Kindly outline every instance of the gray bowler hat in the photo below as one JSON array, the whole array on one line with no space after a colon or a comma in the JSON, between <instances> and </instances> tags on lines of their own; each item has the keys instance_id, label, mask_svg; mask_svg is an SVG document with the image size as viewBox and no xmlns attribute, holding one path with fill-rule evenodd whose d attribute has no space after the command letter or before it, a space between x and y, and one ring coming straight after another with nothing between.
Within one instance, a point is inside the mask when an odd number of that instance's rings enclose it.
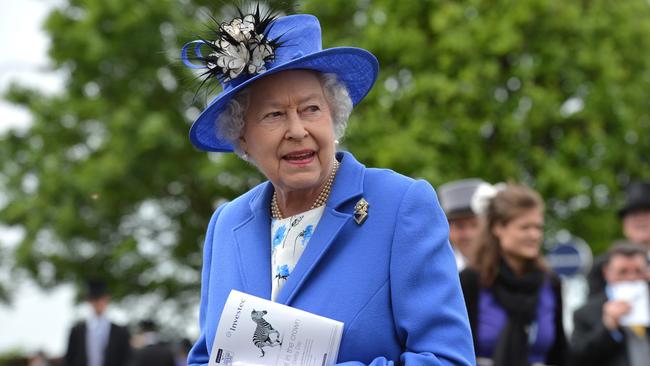
<instances>
[{"instance_id":1,"label":"gray bowler hat","mask_svg":"<svg viewBox=\"0 0 650 366\"><path fill-rule=\"evenodd\" d=\"M486 183L482 180L477 178L473 178L449 182L442 185L438 188L438 193L441 205L449 220L450 219L473 216L475 213L472 209L471 205L473 196L479 186Z\"/></svg>"}]
</instances>

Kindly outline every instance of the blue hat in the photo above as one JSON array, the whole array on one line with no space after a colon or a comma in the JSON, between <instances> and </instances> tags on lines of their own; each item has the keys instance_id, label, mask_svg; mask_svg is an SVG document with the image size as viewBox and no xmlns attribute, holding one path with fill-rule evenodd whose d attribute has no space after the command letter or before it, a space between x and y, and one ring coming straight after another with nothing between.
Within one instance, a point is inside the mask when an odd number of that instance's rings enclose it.
<instances>
[{"instance_id":1,"label":"blue hat","mask_svg":"<svg viewBox=\"0 0 650 366\"><path fill-rule=\"evenodd\" d=\"M252 38L255 45L251 47L250 42L244 49L252 59L247 63L236 62L232 58L224 59L219 52L211 54L212 58L202 56L200 48L207 46L214 50L216 45L224 39L213 41L199 40L186 43L181 52L181 57L186 66L193 68L200 68L217 70L221 73L218 77L223 89L194 122L190 130L190 141L198 148L205 151L230 152L234 150L230 142L220 139L216 119L231 99L240 91L258 79L284 70L304 69L336 74L339 81L345 84L354 106L360 102L368 93L376 80L379 66L376 57L364 49L349 47L339 47L322 50L322 46L320 25L318 19L312 15L298 14L278 18L272 21L265 27L263 37ZM263 62L254 62L253 55L258 51L262 54ZM196 59L204 61L203 65L194 64L190 59ZM193 48L195 57L188 57L188 48ZM236 45L232 38L226 34L229 42ZM242 24L241 19L235 19L237 26Z\"/></svg>"}]
</instances>

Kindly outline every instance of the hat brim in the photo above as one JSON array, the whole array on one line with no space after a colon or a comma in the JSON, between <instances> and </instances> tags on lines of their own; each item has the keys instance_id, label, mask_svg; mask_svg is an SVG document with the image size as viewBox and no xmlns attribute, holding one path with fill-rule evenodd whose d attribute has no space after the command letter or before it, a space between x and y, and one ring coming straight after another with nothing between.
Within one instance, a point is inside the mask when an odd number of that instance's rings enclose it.
<instances>
[{"instance_id":1,"label":"hat brim","mask_svg":"<svg viewBox=\"0 0 650 366\"><path fill-rule=\"evenodd\" d=\"M351 47L337 47L324 50L294 59L281 65L277 65L265 72L254 76L233 88L218 95L199 116L190 128L190 139L193 145L202 151L219 152L233 152L233 146L227 141L220 138L217 129L216 120L218 115L222 112L229 101L240 91L259 79L283 71L294 69L304 69L336 74L338 78L347 88L353 104L357 105L369 92L376 80L379 67L378 62L373 54L363 49Z\"/></svg>"},{"instance_id":2,"label":"hat brim","mask_svg":"<svg viewBox=\"0 0 650 366\"><path fill-rule=\"evenodd\" d=\"M468 209L461 209L452 211L446 214L448 220L452 220L469 218L477 216L475 212L470 208L466 208Z\"/></svg>"},{"instance_id":3,"label":"hat brim","mask_svg":"<svg viewBox=\"0 0 650 366\"><path fill-rule=\"evenodd\" d=\"M618 214L621 219L625 216L632 212L646 210L650 210L650 200L644 200L646 201L637 202L630 204L626 205L626 206L619 210Z\"/></svg>"}]
</instances>

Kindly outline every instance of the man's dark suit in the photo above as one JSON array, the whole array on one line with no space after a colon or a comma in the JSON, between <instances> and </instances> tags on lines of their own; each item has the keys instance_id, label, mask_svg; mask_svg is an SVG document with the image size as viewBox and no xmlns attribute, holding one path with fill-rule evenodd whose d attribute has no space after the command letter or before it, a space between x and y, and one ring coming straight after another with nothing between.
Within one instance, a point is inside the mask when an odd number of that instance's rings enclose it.
<instances>
[{"instance_id":1,"label":"man's dark suit","mask_svg":"<svg viewBox=\"0 0 650 366\"><path fill-rule=\"evenodd\" d=\"M579 366L587 365L592 366L628 366L629 364L625 340L625 336L621 331L622 341L617 341L613 338L612 334L604 325L602 321L602 314L603 306L607 300L606 295L602 292L595 295L582 307L577 310L574 314L574 329L572 337L572 365Z\"/></svg>"},{"instance_id":2,"label":"man's dark suit","mask_svg":"<svg viewBox=\"0 0 650 366\"><path fill-rule=\"evenodd\" d=\"M126 328L111 323L111 325L108 342L104 356L104 366L127 366L131 355L130 338L130 334ZM73 327L70 334L67 351L64 360L64 366L87 366L86 341L86 322L80 322Z\"/></svg>"},{"instance_id":3,"label":"man's dark suit","mask_svg":"<svg viewBox=\"0 0 650 366\"><path fill-rule=\"evenodd\" d=\"M148 345L134 352L133 358L131 366L175 366L175 358L169 344L163 343L158 343L156 344Z\"/></svg>"}]
</instances>

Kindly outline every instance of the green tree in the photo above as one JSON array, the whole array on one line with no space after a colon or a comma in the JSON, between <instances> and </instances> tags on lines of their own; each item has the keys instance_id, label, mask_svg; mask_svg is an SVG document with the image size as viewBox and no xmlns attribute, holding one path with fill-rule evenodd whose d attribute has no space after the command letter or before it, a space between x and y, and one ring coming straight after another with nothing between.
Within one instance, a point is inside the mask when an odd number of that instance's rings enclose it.
<instances>
[{"instance_id":1,"label":"green tree","mask_svg":"<svg viewBox=\"0 0 650 366\"><path fill-rule=\"evenodd\" d=\"M41 286L50 287L63 282L75 282L81 290L86 279L96 277L109 279L116 299L132 295L153 294L160 301L174 298L180 308L193 311L199 295L202 238L213 210L220 201L233 198L260 181L257 171L233 156L201 153L192 147L187 138L189 126L209 97L197 92L198 81L179 61L179 46L203 32L213 10L206 8L207 1L144 0L135 2L126 0L72 0L49 15L45 27L52 41L49 53L54 69L67 73L63 92L53 97L16 84L7 94L8 100L28 109L34 117L32 127L26 132L13 131L0 138L0 185L7 203L0 214L1 223L24 227L26 235L14 251L0 247L0 259L14 267L14 274L32 276Z\"/></svg>"},{"instance_id":2,"label":"green tree","mask_svg":"<svg viewBox=\"0 0 650 366\"><path fill-rule=\"evenodd\" d=\"M493 182L508 180L524 181L539 190L548 201L550 230L568 229L600 249L620 233L614 212L620 201L620 187L633 178L650 178L650 112L646 92L650 84L650 7L645 0L561 2L537 0L393 1L305 0L300 9L318 15L324 30L324 46L353 45L370 49L381 61L381 73L376 87L354 112L344 145L367 165L386 167L439 184L452 179L477 175ZM215 6L214 2L158 0L73 0L50 15L45 26L52 39L50 55L55 69L67 72L65 90L53 97L16 85L7 93L7 99L30 110L35 120L28 132L12 132L0 137L0 185L8 201L0 214L0 222L25 227L26 236L13 252L0 253L0 259L13 258L14 272L29 274L45 287L62 282L82 283L88 275L111 278L117 298L147 293L185 305L197 300L203 231L217 203L235 197L262 179L255 169L231 155L201 153L192 148L186 136L190 123L205 103L205 98L195 98L196 81L191 73L179 66L178 51L182 43L195 38Z\"/></svg>"},{"instance_id":3,"label":"green tree","mask_svg":"<svg viewBox=\"0 0 650 366\"><path fill-rule=\"evenodd\" d=\"M423 177L437 185L449 180L474 176L493 182L509 180L522 181L538 189L547 200L550 233L564 228L588 241L596 251L601 250L621 233L615 212L620 205L622 187L632 179L650 179L650 105L647 94L650 83L650 38L650 7L646 1L613 2L604 0L573 2L556 2L540 0L458 1L314 1L305 2L305 10L318 15L323 25L326 45L354 45L372 50L381 62L380 78L372 93L354 112L346 140L348 148L369 165L387 166L409 175Z\"/></svg>"}]
</instances>

